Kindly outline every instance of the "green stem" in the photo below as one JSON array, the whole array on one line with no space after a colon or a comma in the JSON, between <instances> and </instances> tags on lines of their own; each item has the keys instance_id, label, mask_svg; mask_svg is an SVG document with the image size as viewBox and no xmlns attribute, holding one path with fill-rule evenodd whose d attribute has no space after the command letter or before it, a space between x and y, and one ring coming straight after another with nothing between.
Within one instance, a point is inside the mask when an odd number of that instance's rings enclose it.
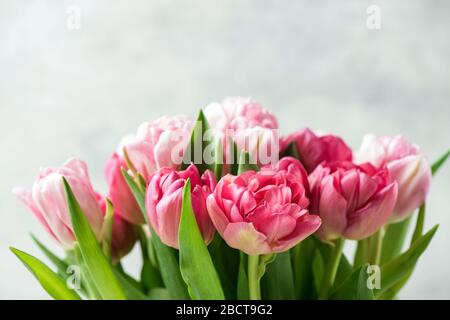
<instances>
[{"instance_id":1,"label":"green stem","mask_svg":"<svg viewBox=\"0 0 450 320\"><path fill-rule=\"evenodd\" d=\"M383 241L382 233L381 229L375 233L371 238L370 240L371 244L370 256L369 263L372 265L379 265L380 263L381 254L382 248L382 239Z\"/></svg>"},{"instance_id":2,"label":"green stem","mask_svg":"<svg viewBox=\"0 0 450 320\"><path fill-rule=\"evenodd\" d=\"M328 297L329 291L332 287L334 283L336 275L339 265L343 250L344 244L344 239L338 238L340 239L335 240L333 249L328 262L322 282L319 297L320 300L326 299Z\"/></svg>"},{"instance_id":3,"label":"green stem","mask_svg":"<svg viewBox=\"0 0 450 320\"><path fill-rule=\"evenodd\" d=\"M248 272L249 290L249 294L250 300L261 300L260 279L258 274L259 266L259 256L257 255L249 255L248 260Z\"/></svg>"}]
</instances>

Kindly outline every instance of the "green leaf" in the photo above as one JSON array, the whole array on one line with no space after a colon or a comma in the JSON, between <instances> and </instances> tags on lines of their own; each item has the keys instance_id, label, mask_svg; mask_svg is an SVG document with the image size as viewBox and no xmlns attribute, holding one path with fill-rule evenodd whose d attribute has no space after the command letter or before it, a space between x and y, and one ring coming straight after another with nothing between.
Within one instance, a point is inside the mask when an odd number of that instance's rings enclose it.
<instances>
[{"instance_id":1,"label":"green leaf","mask_svg":"<svg viewBox=\"0 0 450 320\"><path fill-rule=\"evenodd\" d=\"M424 202L423 205L419 208L419 212L417 217L416 224L412 237L411 241L411 245L413 245L423 234L424 225L425 219L426 205Z\"/></svg>"},{"instance_id":2,"label":"green leaf","mask_svg":"<svg viewBox=\"0 0 450 320\"><path fill-rule=\"evenodd\" d=\"M295 300L294 278L291 261L290 251L277 254L276 259L269 265L267 267L265 274L262 279L263 299L268 300Z\"/></svg>"},{"instance_id":3,"label":"green leaf","mask_svg":"<svg viewBox=\"0 0 450 320\"><path fill-rule=\"evenodd\" d=\"M145 294L136 287L136 283L134 283L133 279L131 279L123 274L119 271L115 269L115 274L119 281L121 285L128 300L150 300Z\"/></svg>"},{"instance_id":4,"label":"green leaf","mask_svg":"<svg viewBox=\"0 0 450 320\"><path fill-rule=\"evenodd\" d=\"M149 299L154 300L170 300L171 296L169 292L166 288L152 288L149 293L148 295Z\"/></svg>"},{"instance_id":5,"label":"green leaf","mask_svg":"<svg viewBox=\"0 0 450 320\"><path fill-rule=\"evenodd\" d=\"M368 280L369 276L367 271L368 265L367 263L356 270L336 289L331 293L330 299L335 300L373 300L374 298L373 291L369 288L368 284Z\"/></svg>"},{"instance_id":6,"label":"green leaf","mask_svg":"<svg viewBox=\"0 0 450 320\"><path fill-rule=\"evenodd\" d=\"M213 166L214 170L214 174L217 181L219 181L222 176L223 166L224 157L223 152L223 146L220 138L217 138L215 144L215 154L214 152L215 160Z\"/></svg>"},{"instance_id":7,"label":"green leaf","mask_svg":"<svg viewBox=\"0 0 450 320\"><path fill-rule=\"evenodd\" d=\"M421 237L404 253L387 263L381 266L381 289L375 291L375 295L378 299L381 295L399 282L413 270L418 260L424 251L425 251L437 230L438 224Z\"/></svg>"},{"instance_id":8,"label":"green leaf","mask_svg":"<svg viewBox=\"0 0 450 320\"><path fill-rule=\"evenodd\" d=\"M366 239L359 240L357 241L357 245L354 259L353 268L353 269L357 269L369 261L370 246L369 239L370 238L364 238Z\"/></svg>"},{"instance_id":9,"label":"green leaf","mask_svg":"<svg viewBox=\"0 0 450 320\"><path fill-rule=\"evenodd\" d=\"M63 178L67 201L72 223L74 233L78 242L82 257L85 262L89 273L93 280L98 291L103 299L110 300L121 300L126 298L121 286L114 273L112 266L104 255L95 235L92 230L88 221L73 193L72 189L65 178Z\"/></svg>"},{"instance_id":10,"label":"green leaf","mask_svg":"<svg viewBox=\"0 0 450 320\"><path fill-rule=\"evenodd\" d=\"M205 149L210 150L210 148L215 146L212 145L213 141L209 124L202 110L200 110L199 114L191 135L190 142L185 151L181 168L183 170L187 168L191 163L195 164L201 174L208 169L214 172L214 164L212 163L209 164L205 162L204 155Z\"/></svg>"},{"instance_id":11,"label":"green leaf","mask_svg":"<svg viewBox=\"0 0 450 320\"><path fill-rule=\"evenodd\" d=\"M280 158L286 157L288 156L296 158L298 160L300 160L300 154L298 151L296 143L294 141L292 142L291 142L285 150L281 153Z\"/></svg>"},{"instance_id":12,"label":"green leaf","mask_svg":"<svg viewBox=\"0 0 450 320\"><path fill-rule=\"evenodd\" d=\"M152 242L154 246L162 278L165 285L169 291L171 298L177 300L188 300L189 296L186 285L184 282L180 272L178 261L173 249L162 243L160 239L151 226L148 221L148 218L146 214L144 193L133 180L125 170L121 171L130 188L142 212L151 232Z\"/></svg>"},{"instance_id":13,"label":"green leaf","mask_svg":"<svg viewBox=\"0 0 450 320\"><path fill-rule=\"evenodd\" d=\"M103 252L109 261L110 260L112 259L112 251L111 247L112 237L112 233L114 221L114 209L113 205L109 199L106 199L106 211L101 231L102 247Z\"/></svg>"},{"instance_id":14,"label":"green leaf","mask_svg":"<svg viewBox=\"0 0 450 320\"><path fill-rule=\"evenodd\" d=\"M240 259L239 251L228 246L224 240L223 240L217 232L212 242L208 248L213 262L218 274L227 300L235 300L237 297L237 285L239 269Z\"/></svg>"},{"instance_id":15,"label":"green leaf","mask_svg":"<svg viewBox=\"0 0 450 320\"><path fill-rule=\"evenodd\" d=\"M232 175L236 175L238 174L239 166L239 162L240 156L239 151L236 144L231 138L232 137L227 137L228 141L229 141L228 145L230 149L230 155L232 158L232 162L230 166L230 172Z\"/></svg>"},{"instance_id":16,"label":"green leaf","mask_svg":"<svg viewBox=\"0 0 450 320\"><path fill-rule=\"evenodd\" d=\"M192 298L198 300L224 300L224 295L220 281L209 253L201 235L193 210L191 200L191 193L190 180L188 179L183 191L183 196L182 209L179 230L179 245L180 265L181 273L185 282L188 286Z\"/></svg>"},{"instance_id":17,"label":"green leaf","mask_svg":"<svg viewBox=\"0 0 450 320\"><path fill-rule=\"evenodd\" d=\"M84 290L84 293L87 298L91 300L102 300L102 297L99 292L90 274L87 266L82 256L81 251L77 242L76 242L74 246L73 252L75 261L80 269L81 283Z\"/></svg>"},{"instance_id":18,"label":"green leaf","mask_svg":"<svg viewBox=\"0 0 450 320\"><path fill-rule=\"evenodd\" d=\"M335 281L335 285L338 285L344 280L352 273L353 269L346 256L342 253L336 275ZM329 258L332 253L333 247L334 244L321 241L314 236L310 238L315 242L315 246L321 255L323 265L325 261L329 261Z\"/></svg>"},{"instance_id":19,"label":"green leaf","mask_svg":"<svg viewBox=\"0 0 450 320\"><path fill-rule=\"evenodd\" d=\"M431 171L432 169L432 174L435 175L443 164L446 162L450 155L450 148L446 153L439 158L436 162L432 164Z\"/></svg>"},{"instance_id":20,"label":"green leaf","mask_svg":"<svg viewBox=\"0 0 450 320\"><path fill-rule=\"evenodd\" d=\"M67 273L67 269L69 266L66 262L58 257L53 253L41 242L32 234L31 235L31 236L33 240L39 248L50 261L54 265L55 265L58 271L58 273L63 279L67 279L68 275Z\"/></svg>"},{"instance_id":21,"label":"green leaf","mask_svg":"<svg viewBox=\"0 0 450 320\"><path fill-rule=\"evenodd\" d=\"M300 300L311 300L317 298L317 293L315 290L313 270L313 266L311 262L314 258L315 251L316 249L314 241L312 237L308 237L295 247L291 251L291 256L293 268L296 298Z\"/></svg>"},{"instance_id":22,"label":"green leaf","mask_svg":"<svg viewBox=\"0 0 450 320\"><path fill-rule=\"evenodd\" d=\"M383 240L383 244L381 258L381 265L386 263L395 257L399 255L403 247L404 242L407 235L411 220L411 216L401 222L393 224L387 225Z\"/></svg>"},{"instance_id":23,"label":"green leaf","mask_svg":"<svg viewBox=\"0 0 450 320\"><path fill-rule=\"evenodd\" d=\"M419 212L417 216L416 225L411 240L410 247L414 245L422 236L423 232L425 217L426 207L425 203L419 208ZM413 273L414 268L405 276L404 276L402 280L397 282L395 285L382 295L381 299L390 298L388 299L393 299L409 280Z\"/></svg>"},{"instance_id":24,"label":"green leaf","mask_svg":"<svg viewBox=\"0 0 450 320\"><path fill-rule=\"evenodd\" d=\"M240 260L238 277L237 288L237 299L240 300L250 300L249 289L248 283L249 284L247 273L248 265L248 256L242 252L240 252Z\"/></svg>"},{"instance_id":25,"label":"green leaf","mask_svg":"<svg viewBox=\"0 0 450 320\"><path fill-rule=\"evenodd\" d=\"M35 277L48 294L53 298L57 300L80 300L80 298L75 291L68 288L66 282L56 274L42 262L38 259L26 253L15 248L9 248L22 262L27 268Z\"/></svg>"},{"instance_id":26,"label":"green leaf","mask_svg":"<svg viewBox=\"0 0 450 320\"><path fill-rule=\"evenodd\" d=\"M239 165L237 175L239 175L247 171L253 170L254 171L259 171L259 167L255 164L251 158L249 153L247 152L241 152L239 161Z\"/></svg>"},{"instance_id":27,"label":"green leaf","mask_svg":"<svg viewBox=\"0 0 450 320\"><path fill-rule=\"evenodd\" d=\"M317 248L316 247L314 257L312 261L313 268L314 272L313 273L314 281L316 292L320 292L320 290L325 272L325 264L324 259L319 249Z\"/></svg>"}]
</instances>

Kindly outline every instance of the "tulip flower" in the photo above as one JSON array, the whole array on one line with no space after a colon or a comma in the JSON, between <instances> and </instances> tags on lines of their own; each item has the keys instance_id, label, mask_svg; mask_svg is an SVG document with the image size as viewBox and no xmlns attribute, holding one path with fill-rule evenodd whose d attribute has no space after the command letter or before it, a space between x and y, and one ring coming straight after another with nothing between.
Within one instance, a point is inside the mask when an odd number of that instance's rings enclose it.
<instances>
[{"instance_id":1,"label":"tulip flower","mask_svg":"<svg viewBox=\"0 0 450 320\"><path fill-rule=\"evenodd\" d=\"M112 257L113 261L117 262L123 257L127 255L133 248L138 238L137 226L134 225L126 221L118 211L115 207L114 209L114 214L112 230L111 249ZM101 208L103 214L106 215L106 199L97 193L97 200Z\"/></svg>"},{"instance_id":2,"label":"tulip flower","mask_svg":"<svg viewBox=\"0 0 450 320\"><path fill-rule=\"evenodd\" d=\"M152 122L145 122L139 127L136 136L126 136L122 141L117 152L120 158L124 160L124 149L126 149L130 160L139 173L148 181L149 176L159 169L165 167L176 169L181 165L184 152L189 142L193 125L192 120L186 117L180 116L176 117L162 117Z\"/></svg>"},{"instance_id":3,"label":"tulip flower","mask_svg":"<svg viewBox=\"0 0 450 320\"><path fill-rule=\"evenodd\" d=\"M410 143L402 136L390 137L377 137L371 134L364 136L362 144L357 156L358 162L369 162L378 167L386 166L389 171L392 181L396 181L398 185L398 196L396 205L390 218L390 222L398 222L405 219L424 203L430 188L432 176L430 165L427 158L422 152L419 147Z\"/></svg>"},{"instance_id":4,"label":"tulip flower","mask_svg":"<svg viewBox=\"0 0 450 320\"><path fill-rule=\"evenodd\" d=\"M205 108L204 113L210 125L217 130L236 129L258 127L270 129L278 129L278 123L276 117L263 108L260 104L254 101L250 98L236 97L230 97L225 99L220 103L215 102L210 104Z\"/></svg>"},{"instance_id":5,"label":"tulip flower","mask_svg":"<svg viewBox=\"0 0 450 320\"><path fill-rule=\"evenodd\" d=\"M103 214L99 205L96 199L96 195L90 181L86 164L80 160L76 159L69 159L62 167L41 169L40 175L33 185L31 192L23 189L16 189L13 191L32 212L38 219L47 231L63 248L68 250L72 249L76 240L73 231L63 183L64 176L70 185L79 204L91 226L93 231L100 241L100 237L103 221Z\"/></svg>"},{"instance_id":6,"label":"tulip flower","mask_svg":"<svg viewBox=\"0 0 450 320\"><path fill-rule=\"evenodd\" d=\"M377 231L385 224L393 210L397 199L397 183L390 180L387 169L377 169L368 163L359 166L349 162L334 162L324 165L319 165L309 177L311 192L311 202L310 211L320 216L322 220L322 225L317 234L320 239L330 241L341 237L354 240L359 240L369 237Z\"/></svg>"},{"instance_id":7,"label":"tulip flower","mask_svg":"<svg viewBox=\"0 0 450 320\"><path fill-rule=\"evenodd\" d=\"M220 180L213 194L208 197L207 204L209 214L217 230L229 246L240 250L252 256L281 252L288 250L317 230L321 224L321 220L318 216L308 214L309 201L306 194L308 188L306 174L301 164L293 158L282 158L277 166L263 168L260 172L248 171L238 176L227 175Z\"/></svg>"},{"instance_id":8,"label":"tulip flower","mask_svg":"<svg viewBox=\"0 0 450 320\"><path fill-rule=\"evenodd\" d=\"M224 147L225 163L228 164L232 163L232 157L230 154L230 141L234 141L239 151L245 151L249 153L252 160L259 165L267 165L278 161L279 151L279 145L278 122L274 115L265 110L261 105L249 98L237 97L231 97L226 99L221 103L211 103L205 108L204 113L215 135L221 138ZM227 173L227 166L225 170Z\"/></svg>"},{"instance_id":9,"label":"tulip flower","mask_svg":"<svg viewBox=\"0 0 450 320\"><path fill-rule=\"evenodd\" d=\"M341 138L331 135L317 136L314 132L307 128L305 128L294 133L282 139L281 144L281 148L282 152L288 147L290 143L294 142L299 154L300 160L308 172L312 172L319 164L328 162L339 161L352 161L352 151Z\"/></svg>"},{"instance_id":10,"label":"tulip flower","mask_svg":"<svg viewBox=\"0 0 450 320\"><path fill-rule=\"evenodd\" d=\"M105 174L108 187L108 197L114 205L117 214L130 223L137 225L143 224L145 221L144 217L122 173L122 168L128 169L124 161L118 154L114 154L107 163L105 170Z\"/></svg>"},{"instance_id":11,"label":"tulip flower","mask_svg":"<svg viewBox=\"0 0 450 320\"><path fill-rule=\"evenodd\" d=\"M183 191L187 179L190 179L191 187L191 195L192 205L196 220L204 240L207 245L211 242L215 233L215 229L211 222L206 209L206 197L214 190L216 182L214 176L211 171L206 170L201 177L197 168L192 164L185 170L181 171L177 171L171 168L163 168L154 173L150 180L146 195L146 208L150 224L163 243L174 248L178 249L178 233L181 214Z\"/></svg>"}]
</instances>

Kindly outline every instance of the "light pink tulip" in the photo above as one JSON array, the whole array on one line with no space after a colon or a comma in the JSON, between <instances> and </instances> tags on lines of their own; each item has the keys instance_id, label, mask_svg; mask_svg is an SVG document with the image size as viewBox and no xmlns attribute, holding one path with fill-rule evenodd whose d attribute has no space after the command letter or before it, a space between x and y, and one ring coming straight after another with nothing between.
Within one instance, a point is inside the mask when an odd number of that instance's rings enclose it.
<instances>
[{"instance_id":1,"label":"light pink tulip","mask_svg":"<svg viewBox=\"0 0 450 320\"><path fill-rule=\"evenodd\" d=\"M138 238L137 227L123 219L120 214L116 208L114 208L114 218L113 223L111 245L112 259L116 262L128 254L133 248ZM97 200L102 210L103 214L106 214L106 200L102 195L97 194Z\"/></svg>"},{"instance_id":2,"label":"light pink tulip","mask_svg":"<svg viewBox=\"0 0 450 320\"><path fill-rule=\"evenodd\" d=\"M72 249L75 241L63 183L63 177L66 178L74 193L94 232L99 240L103 221L103 215L100 207L96 199L96 195L90 181L86 164L80 160L76 159L71 159L59 168L49 168L41 169L40 175L33 185L31 192L23 189L15 189L14 192L22 201L35 215L50 235L66 249Z\"/></svg>"},{"instance_id":3,"label":"light pink tulip","mask_svg":"<svg viewBox=\"0 0 450 320\"><path fill-rule=\"evenodd\" d=\"M301 181L307 182L306 174L300 163L292 158L282 158L276 168L266 167L259 172L248 171L238 176L227 175L220 180L213 194L208 197L207 204L209 214L217 230L229 246L240 250L250 255L257 255L281 252L288 250L313 233L319 228L321 221L319 217L308 213L309 200L306 195L308 187Z\"/></svg>"},{"instance_id":4,"label":"light pink tulip","mask_svg":"<svg viewBox=\"0 0 450 320\"><path fill-rule=\"evenodd\" d=\"M216 182L212 172L208 170L200 177L198 170L194 165L190 165L186 170L178 172L170 168L163 168L159 170L150 178L150 182L146 194L146 205L149 221L153 229L158 235L163 243L174 248L178 248L178 233L181 214L183 191L187 179L190 179L191 187L191 197L194 214L205 243L208 244L212 241L215 231L214 227L211 222L206 209L206 197L214 190Z\"/></svg>"},{"instance_id":5,"label":"light pink tulip","mask_svg":"<svg viewBox=\"0 0 450 320\"><path fill-rule=\"evenodd\" d=\"M122 141L117 152L122 159L124 158L123 149L126 149L131 161L136 168L138 172L142 174L144 178L148 180L149 176L159 169L165 167L177 169L182 162L184 152L189 142L193 125L192 119L182 116L176 117L162 117L152 122L144 123L139 127L136 136L127 136Z\"/></svg>"},{"instance_id":6,"label":"light pink tulip","mask_svg":"<svg viewBox=\"0 0 450 320\"><path fill-rule=\"evenodd\" d=\"M288 147L290 143L295 142L302 163L308 172L312 172L319 164L336 161L352 161L352 151L341 138L331 135L317 136L314 132L307 128L305 128L294 133L282 139L281 144L281 148L282 152Z\"/></svg>"},{"instance_id":7,"label":"light pink tulip","mask_svg":"<svg viewBox=\"0 0 450 320\"><path fill-rule=\"evenodd\" d=\"M116 154L114 154L107 163L105 170L105 174L108 187L108 197L113 204L117 212L117 214L130 223L137 225L145 223L144 217L122 173L121 168L128 169L123 159L122 159Z\"/></svg>"},{"instance_id":8,"label":"light pink tulip","mask_svg":"<svg viewBox=\"0 0 450 320\"><path fill-rule=\"evenodd\" d=\"M224 131L227 129L232 129L236 130L246 128L258 127L272 129L278 129L278 123L276 117L263 108L260 104L250 98L238 97L230 97L225 99L220 103L215 102L210 104L205 108L204 113L210 125L215 129Z\"/></svg>"},{"instance_id":9,"label":"light pink tulip","mask_svg":"<svg viewBox=\"0 0 450 320\"><path fill-rule=\"evenodd\" d=\"M399 222L407 217L423 204L428 194L432 179L431 168L427 159L418 146L411 144L401 136L391 137L379 137L369 134L364 137L361 147L357 155L358 162L370 162L377 167L386 166L390 173L392 180L398 182L398 196L395 208L390 218L390 222Z\"/></svg>"},{"instance_id":10,"label":"light pink tulip","mask_svg":"<svg viewBox=\"0 0 450 320\"><path fill-rule=\"evenodd\" d=\"M363 239L372 235L385 224L393 210L397 199L397 186L396 182L391 182L386 169L377 169L368 163L360 166L355 165L350 162L335 162L325 165L319 165L309 177L311 190L311 202L310 211L322 217L322 225L317 234L321 240L333 240L340 237L355 240Z\"/></svg>"},{"instance_id":11,"label":"light pink tulip","mask_svg":"<svg viewBox=\"0 0 450 320\"><path fill-rule=\"evenodd\" d=\"M232 163L232 157L230 153L230 141L234 141L239 151L244 151L249 152L251 159L260 165L267 165L278 161L279 149L279 142L278 123L276 118L259 104L250 98L236 97L225 98L221 103L214 102L210 104L205 108L204 113L213 131L215 136L221 137L224 148L225 163L228 164ZM227 166L224 170L227 171Z\"/></svg>"}]
</instances>

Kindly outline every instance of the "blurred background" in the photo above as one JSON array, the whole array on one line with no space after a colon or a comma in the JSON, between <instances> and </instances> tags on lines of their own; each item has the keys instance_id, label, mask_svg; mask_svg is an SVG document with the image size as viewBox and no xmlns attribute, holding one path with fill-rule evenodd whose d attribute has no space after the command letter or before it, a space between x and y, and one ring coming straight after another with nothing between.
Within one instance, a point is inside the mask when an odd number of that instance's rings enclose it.
<instances>
[{"instance_id":1,"label":"blurred background","mask_svg":"<svg viewBox=\"0 0 450 320\"><path fill-rule=\"evenodd\" d=\"M58 166L71 156L79 156L89 164L91 176L96 188L104 191L103 165L123 135L133 132L140 123L163 115L185 114L195 116L199 108L230 95L251 96L277 115L284 134L305 126L341 135L354 149L359 146L362 135L367 132L390 135L401 133L421 146L433 161L450 147L450 46L448 35L450 27L450 2L444 0L424 1L379 0L307 1L229 0L225 1L107 0L56 0L48 1L0 0L0 167L3 171L0 182L0 299L47 299L48 295L7 248L11 245L43 258L29 236L31 231L52 248L57 248L41 228L37 221L10 193L14 186L31 186L41 166ZM450 279L447 274L450 269L450 163L434 179L428 205L427 228L440 222L440 229L416 268L416 272L400 297L404 299L450 299ZM381 14L381 29L370 29L367 25L369 5L377 5ZM125 267L135 273L139 268L139 255L136 249L127 259Z\"/></svg>"}]
</instances>

